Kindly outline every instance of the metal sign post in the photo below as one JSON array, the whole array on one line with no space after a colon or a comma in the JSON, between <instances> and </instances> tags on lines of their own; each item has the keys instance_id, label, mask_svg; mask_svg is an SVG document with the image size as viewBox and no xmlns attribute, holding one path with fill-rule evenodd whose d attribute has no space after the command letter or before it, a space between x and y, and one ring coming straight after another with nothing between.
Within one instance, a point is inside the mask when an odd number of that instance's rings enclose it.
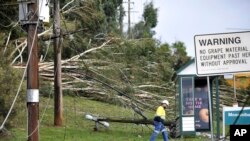
<instances>
[{"instance_id":1,"label":"metal sign post","mask_svg":"<svg viewBox=\"0 0 250 141\"><path fill-rule=\"evenodd\" d=\"M211 140L214 141L213 125L213 121L212 116L213 118L212 113L212 100L211 99L213 98L211 98L210 83L209 76L207 76L207 80L208 90L209 106L209 112L210 126L211 136Z\"/></svg>"}]
</instances>

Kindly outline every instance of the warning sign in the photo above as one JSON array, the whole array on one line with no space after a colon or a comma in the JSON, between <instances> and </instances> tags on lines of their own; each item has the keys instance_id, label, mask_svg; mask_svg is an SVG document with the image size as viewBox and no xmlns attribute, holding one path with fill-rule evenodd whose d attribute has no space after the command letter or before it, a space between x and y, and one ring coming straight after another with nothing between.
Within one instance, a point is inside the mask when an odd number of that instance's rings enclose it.
<instances>
[{"instance_id":1,"label":"warning sign","mask_svg":"<svg viewBox=\"0 0 250 141\"><path fill-rule=\"evenodd\" d=\"M225 73L232 73L245 72L250 71L250 32L238 32L236 33L211 34L200 35L196 35L194 38L195 43L196 67L197 71L197 75L222 75Z\"/></svg>"}]
</instances>

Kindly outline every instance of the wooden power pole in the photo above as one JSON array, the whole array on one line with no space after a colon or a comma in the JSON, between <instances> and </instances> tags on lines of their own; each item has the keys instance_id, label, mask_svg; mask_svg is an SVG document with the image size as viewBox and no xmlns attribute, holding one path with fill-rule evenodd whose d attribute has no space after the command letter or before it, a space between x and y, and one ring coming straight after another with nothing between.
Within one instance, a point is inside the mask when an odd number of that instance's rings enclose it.
<instances>
[{"instance_id":1,"label":"wooden power pole","mask_svg":"<svg viewBox=\"0 0 250 141\"><path fill-rule=\"evenodd\" d=\"M119 7L119 18L120 32L121 36L123 32L123 13L124 11L122 3Z\"/></svg>"},{"instance_id":2,"label":"wooden power pole","mask_svg":"<svg viewBox=\"0 0 250 141\"><path fill-rule=\"evenodd\" d=\"M39 139L39 132L38 134L39 128L39 94L38 65L38 51L37 42L38 38L37 34L38 14L37 0L31 0L31 1L28 5L28 9L29 13L28 22L26 23L28 32L27 42L29 58L27 72L27 99L28 119L28 141L38 141Z\"/></svg>"},{"instance_id":3,"label":"wooden power pole","mask_svg":"<svg viewBox=\"0 0 250 141\"><path fill-rule=\"evenodd\" d=\"M131 11L130 4L131 4L130 0L128 0L128 36L130 40L131 38L131 27L130 14L130 9Z\"/></svg>"},{"instance_id":4,"label":"wooden power pole","mask_svg":"<svg viewBox=\"0 0 250 141\"><path fill-rule=\"evenodd\" d=\"M61 36L60 18L60 1L58 0L54 0L54 22L53 31L55 36L57 37L59 37L54 39L54 125L57 126L62 126L63 120L63 111L62 106L63 104L62 100L62 96L61 77L61 41L60 34Z\"/></svg>"}]
</instances>

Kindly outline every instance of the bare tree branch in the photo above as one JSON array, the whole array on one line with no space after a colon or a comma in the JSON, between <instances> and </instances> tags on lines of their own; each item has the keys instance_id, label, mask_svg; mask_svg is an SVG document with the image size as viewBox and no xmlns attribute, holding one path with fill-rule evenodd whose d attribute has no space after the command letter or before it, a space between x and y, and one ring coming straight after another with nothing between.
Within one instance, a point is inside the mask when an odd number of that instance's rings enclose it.
<instances>
[{"instance_id":1,"label":"bare tree branch","mask_svg":"<svg viewBox=\"0 0 250 141\"><path fill-rule=\"evenodd\" d=\"M6 42L3 54L5 54L7 48L10 38L10 37L12 33L12 31L10 31Z\"/></svg>"}]
</instances>

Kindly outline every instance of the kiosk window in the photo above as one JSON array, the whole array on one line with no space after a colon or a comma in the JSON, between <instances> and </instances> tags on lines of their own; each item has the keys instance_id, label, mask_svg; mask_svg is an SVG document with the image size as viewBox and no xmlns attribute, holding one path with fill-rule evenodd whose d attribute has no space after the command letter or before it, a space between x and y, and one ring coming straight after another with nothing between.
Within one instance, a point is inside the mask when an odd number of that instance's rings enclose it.
<instances>
[{"instance_id":1,"label":"kiosk window","mask_svg":"<svg viewBox=\"0 0 250 141\"><path fill-rule=\"evenodd\" d=\"M193 85L193 78L191 77L183 77L181 81L181 86L182 102L182 114L185 115L194 115L194 104L193 91L194 93L193 88L194 88Z\"/></svg>"}]
</instances>

